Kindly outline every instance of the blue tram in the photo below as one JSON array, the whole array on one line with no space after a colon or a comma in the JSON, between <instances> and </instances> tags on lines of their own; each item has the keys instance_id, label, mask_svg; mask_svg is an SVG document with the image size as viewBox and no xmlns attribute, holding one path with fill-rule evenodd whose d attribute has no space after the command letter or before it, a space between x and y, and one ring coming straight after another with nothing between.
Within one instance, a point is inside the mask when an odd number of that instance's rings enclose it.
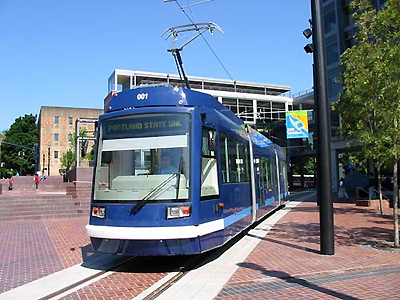
<instances>
[{"instance_id":1,"label":"blue tram","mask_svg":"<svg viewBox=\"0 0 400 300\"><path fill-rule=\"evenodd\" d=\"M96 157L93 184L90 221L86 228L95 251L128 255L186 255L200 253L219 247L269 212L284 203L288 194L285 159L282 149L243 123L236 115L210 95L184 88L168 86L147 86L121 92L112 96L105 114L99 117Z\"/></svg>"}]
</instances>

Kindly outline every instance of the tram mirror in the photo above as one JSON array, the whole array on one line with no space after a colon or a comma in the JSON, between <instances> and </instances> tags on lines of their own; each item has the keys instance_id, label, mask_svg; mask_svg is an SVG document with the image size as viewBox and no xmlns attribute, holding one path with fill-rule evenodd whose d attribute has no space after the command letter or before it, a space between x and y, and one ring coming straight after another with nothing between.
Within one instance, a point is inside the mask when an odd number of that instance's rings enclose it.
<instances>
[{"instance_id":1,"label":"tram mirror","mask_svg":"<svg viewBox=\"0 0 400 300\"><path fill-rule=\"evenodd\" d=\"M102 152L102 163L110 164L112 160L112 152L105 151L107 152Z\"/></svg>"},{"instance_id":2,"label":"tram mirror","mask_svg":"<svg viewBox=\"0 0 400 300\"><path fill-rule=\"evenodd\" d=\"M217 133L215 129L209 131L209 147L211 151L217 151Z\"/></svg>"}]
</instances>

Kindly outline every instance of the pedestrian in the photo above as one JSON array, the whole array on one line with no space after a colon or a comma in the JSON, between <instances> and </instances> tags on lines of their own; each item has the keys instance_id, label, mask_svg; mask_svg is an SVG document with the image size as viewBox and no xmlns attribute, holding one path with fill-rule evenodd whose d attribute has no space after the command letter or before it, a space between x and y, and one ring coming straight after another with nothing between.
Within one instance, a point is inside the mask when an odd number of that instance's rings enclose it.
<instances>
[{"instance_id":1,"label":"pedestrian","mask_svg":"<svg viewBox=\"0 0 400 300\"><path fill-rule=\"evenodd\" d=\"M13 181L12 177L11 177L8 182L9 186L8 187L9 191L13 190Z\"/></svg>"},{"instance_id":2,"label":"pedestrian","mask_svg":"<svg viewBox=\"0 0 400 300\"><path fill-rule=\"evenodd\" d=\"M35 174L34 178L35 188L37 191L38 189L39 182L40 180L38 174Z\"/></svg>"},{"instance_id":3,"label":"pedestrian","mask_svg":"<svg viewBox=\"0 0 400 300\"><path fill-rule=\"evenodd\" d=\"M339 191L338 195L340 199L341 198L346 197L344 198L349 199L349 197L346 191L345 183L344 178L341 178L339 184Z\"/></svg>"}]
</instances>

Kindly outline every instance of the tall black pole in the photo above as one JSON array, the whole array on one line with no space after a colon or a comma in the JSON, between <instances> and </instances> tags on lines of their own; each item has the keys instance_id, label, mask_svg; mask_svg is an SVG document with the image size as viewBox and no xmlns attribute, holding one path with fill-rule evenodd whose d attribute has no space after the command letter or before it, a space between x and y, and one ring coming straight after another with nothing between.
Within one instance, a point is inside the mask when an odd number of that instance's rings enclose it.
<instances>
[{"instance_id":1,"label":"tall black pole","mask_svg":"<svg viewBox=\"0 0 400 300\"><path fill-rule=\"evenodd\" d=\"M322 18L322 5L321 0L311 0L312 19L313 29L314 60L315 68L314 76L317 77L315 89L318 103L316 107L317 121L318 152L317 160L319 175L318 186L318 194L320 206L320 246L321 254L330 255L334 255L334 233L333 210L332 179L331 156L330 140L331 135L330 116L330 107L328 97L327 80L325 66L326 66L323 23Z\"/></svg>"},{"instance_id":2,"label":"tall black pole","mask_svg":"<svg viewBox=\"0 0 400 300\"><path fill-rule=\"evenodd\" d=\"M50 176L50 146L48 146L48 176Z\"/></svg>"},{"instance_id":3,"label":"tall black pole","mask_svg":"<svg viewBox=\"0 0 400 300\"><path fill-rule=\"evenodd\" d=\"M35 161L35 172L34 174L36 175L38 171L39 157L39 149L37 144L35 144L33 148Z\"/></svg>"},{"instance_id":4,"label":"tall black pole","mask_svg":"<svg viewBox=\"0 0 400 300\"><path fill-rule=\"evenodd\" d=\"M316 151L315 174L316 174L315 179L316 186L317 192L317 205L320 206L321 193L320 188L320 183L319 185L321 171L320 168L321 167L319 163L321 160L321 156L318 137L319 116L317 112L319 112L318 104L320 103L319 99L318 98L318 92L317 92L319 84L318 79L318 73L315 66L315 62L313 65L313 70L314 98L314 122L315 126L314 135L315 133L314 140L314 146Z\"/></svg>"}]
</instances>

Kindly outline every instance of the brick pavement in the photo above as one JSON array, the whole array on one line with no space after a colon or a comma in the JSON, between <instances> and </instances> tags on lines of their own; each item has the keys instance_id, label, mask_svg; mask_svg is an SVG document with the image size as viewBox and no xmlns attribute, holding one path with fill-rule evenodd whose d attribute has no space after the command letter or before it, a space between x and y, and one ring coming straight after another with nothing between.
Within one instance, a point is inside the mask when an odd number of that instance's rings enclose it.
<instances>
[{"instance_id":1,"label":"brick pavement","mask_svg":"<svg viewBox=\"0 0 400 300\"><path fill-rule=\"evenodd\" d=\"M366 207L357 207L353 204L339 203L334 203L335 221L335 255L327 256L319 254L319 214L315 202L303 202L278 222L239 268L223 288L216 299L220 300L235 299L398 299L400 292L400 253L393 253L372 248L362 244L370 242L382 242L392 240L393 225L390 217L381 217L376 210Z\"/></svg>"},{"instance_id":2,"label":"brick pavement","mask_svg":"<svg viewBox=\"0 0 400 300\"><path fill-rule=\"evenodd\" d=\"M84 233L84 227L87 223L87 217L82 218L41 220L13 221L4 221L0 222L0 268L0 293L30 282L56 272L73 265L81 263L86 260L93 254L91 248L89 239Z\"/></svg>"},{"instance_id":3,"label":"brick pavement","mask_svg":"<svg viewBox=\"0 0 400 300\"><path fill-rule=\"evenodd\" d=\"M303 202L283 217L261 241L221 290L216 300L235 299L397 299L400 292L400 254L375 249L362 244L369 242L377 242L388 241L392 239L393 226L390 217L380 217L376 210L366 207L357 207L353 204L335 203L335 256L319 255L319 221L318 210L314 202ZM91 249L89 239L84 232L84 227L87 223L87 217L80 218L18 221L0 221L0 293L89 259L94 256ZM135 297L166 275L168 270L159 270L153 267L159 264L157 258L146 258L141 262L124 266L112 274L66 296L62 299L127 299Z\"/></svg>"},{"instance_id":4,"label":"brick pavement","mask_svg":"<svg viewBox=\"0 0 400 300\"><path fill-rule=\"evenodd\" d=\"M89 237L85 234L85 227L88 223L88 217L83 217L82 218L51 220L43 220L43 224L47 230L50 238L54 246L60 260L64 268L67 268L85 261L92 255L94 254L91 246Z\"/></svg>"}]
</instances>

